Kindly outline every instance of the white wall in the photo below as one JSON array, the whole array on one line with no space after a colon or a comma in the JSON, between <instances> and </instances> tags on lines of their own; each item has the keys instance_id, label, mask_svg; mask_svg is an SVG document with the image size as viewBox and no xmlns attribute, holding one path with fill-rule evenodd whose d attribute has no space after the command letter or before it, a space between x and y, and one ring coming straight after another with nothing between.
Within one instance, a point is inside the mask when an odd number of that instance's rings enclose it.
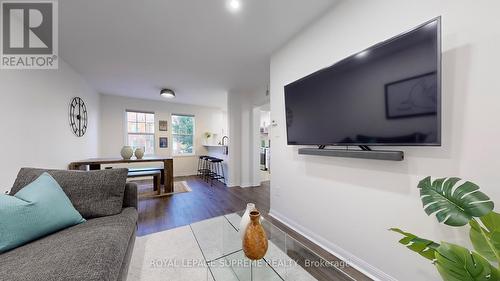
<instances>
[{"instance_id":1,"label":"white wall","mask_svg":"<svg viewBox=\"0 0 500 281\"><path fill-rule=\"evenodd\" d=\"M101 119L100 152L101 156L106 157L119 157L121 148L126 144L126 123L125 114L126 110L133 110L151 112L155 112L155 141L156 149L155 154L162 156L171 156L172 141L171 132L171 114L191 114L195 116L195 156L180 156L174 158L174 176L184 176L196 174L197 170L198 156L207 154L207 150L203 145L203 134L208 131L217 134L219 139L223 137L227 132L227 114L221 109L193 105L179 104L167 102L137 99L108 95L101 95ZM164 136L169 138L169 149L159 148L159 136ZM158 129L158 120L168 120L168 132L160 132Z\"/></svg>"},{"instance_id":2,"label":"white wall","mask_svg":"<svg viewBox=\"0 0 500 281\"><path fill-rule=\"evenodd\" d=\"M263 88L258 90L246 92L233 92L228 95L229 146L229 168L230 170L228 186L235 186L248 187L260 185L259 169L258 163L259 151L258 147L260 140L259 128L260 116L260 106L269 102L269 98L266 94L266 90Z\"/></svg>"},{"instance_id":3,"label":"white wall","mask_svg":"<svg viewBox=\"0 0 500 281\"><path fill-rule=\"evenodd\" d=\"M271 213L376 277L385 280L440 280L434 265L398 244L400 236L386 230L391 227L399 227L438 241L445 240L458 243L467 243L467 228L454 229L438 224L434 217L428 217L422 209L416 184L423 176L458 176L477 182L492 199L500 203L500 190L498 186L498 170L500 162L500 147L495 143L500 137L499 119L500 87L498 80L498 62L500 58L500 18L498 14L500 1L443 1L360 0L342 2L325 16L273 55L271 62L271 103L272 117L278 124L271 132L273 151L272 156ZM429 148L394 148L405 150L406 161L398 162L306 156L298 156L296 147L286 146L284 98L283 86L378 42L389 38L439 15L443 15L443 147Z\"/></svg>"},{"instance_id":4,"label":"white wall","mask_svg":"<svg viewBox=\"0 0 500 281\"><path fill-rule=\"evenodd\" d=\"M229 168L227 186L239 186L241 181L241 124L242 116L241 112L242 104L242 95L234 93L230 93L228 96L228 131L229 135L228 160Z\"/></svg>"},{"instance_id":5,"label":"white wall","mask_svg":"<svg viewBox=\"0 0 500 281\"><path fill-rule=\"evenodd\" d=\"M0 146L2 148L0 166L0 192L10 190L18 171L22 167L34 167L67 169L69 162L97 156L98 152L99 96L66 62L60 61L58 70L0 70L0 128L1 135ZM79 96L86 102L89 120L87 133L81 138L76 137L70 129L68 116L70 100L75 96Z\"/></svg>"}]
</instances>

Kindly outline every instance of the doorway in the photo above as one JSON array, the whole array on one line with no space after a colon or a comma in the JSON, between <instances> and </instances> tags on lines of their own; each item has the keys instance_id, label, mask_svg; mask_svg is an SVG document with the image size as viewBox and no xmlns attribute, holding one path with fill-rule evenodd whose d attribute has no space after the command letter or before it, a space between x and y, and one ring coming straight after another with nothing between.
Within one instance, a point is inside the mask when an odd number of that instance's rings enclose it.
<instances>
[{"instance_id":1,"label":"doorway","mask_svg":"<svg viewBox=\"0 0 500 281\"><path fill-rule=\"evenodd\" d=\"M271 172L270 168L271 154L271 142L269 133L271 122L271 118L270 105L266 104L260 107L259 135L259 168L260 172L259 173L260 183L270 181Z\"/></svg>"}]
</instances>

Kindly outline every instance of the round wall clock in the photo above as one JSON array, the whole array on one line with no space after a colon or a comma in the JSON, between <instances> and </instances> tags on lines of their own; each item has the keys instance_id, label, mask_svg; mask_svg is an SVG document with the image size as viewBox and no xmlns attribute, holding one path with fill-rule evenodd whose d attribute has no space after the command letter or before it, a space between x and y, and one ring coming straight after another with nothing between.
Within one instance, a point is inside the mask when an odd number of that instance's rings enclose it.
<instances>
[{"instance_id":1,"label":"round wall clock","mask_svg":"<svg viewBox=\"0 0 500 281\"><path fill-rule=\"evenodd\" d=\"M74 134L78 137L82 137L86 132L88 123L88 119L86 106L83 100L79 97L74 97L71 102L69 109L69 120L71 129Z\"/></svg>"}]
</instances>

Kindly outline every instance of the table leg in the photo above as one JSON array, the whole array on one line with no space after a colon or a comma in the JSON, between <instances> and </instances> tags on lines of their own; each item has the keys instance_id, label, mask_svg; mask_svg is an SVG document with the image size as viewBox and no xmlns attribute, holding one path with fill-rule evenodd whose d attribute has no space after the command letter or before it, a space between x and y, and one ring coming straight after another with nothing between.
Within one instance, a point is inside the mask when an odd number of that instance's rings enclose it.
<instances>
[{"instance_id":1,"label":"table leg","mask_svg":"<svg viewBox=\"0 0 500 281\"><path fill-rule=\"evenodd\" d=\"M165 193L172 193L174 189L173 186L174 179L173 178L173 160L171 159L164 161L164 171L163 169L165 182L164 189Z\"/></svg>"},{"instance_id":2,"label":"table leg","mask_svg":"<svg viewBox=\"0 0 500 281\"><path fill-rule=\"evenodd\" d=\"M153 178L154 182L154 191L156 191L156 194L159 195L161 194L161 184L160 177L159 175L155 175Z\"/></svg>"},{"instance_id":3,"label":"table leg","mask_svg":"<svg viewBox=\"0 0 500 281\"><path fill-rule=\"evenodd\" d=\"M99 170L101 169L101 165L99 164L92 164L90 165L89 166L89 170Z\"/></svg>"}]
</instances>

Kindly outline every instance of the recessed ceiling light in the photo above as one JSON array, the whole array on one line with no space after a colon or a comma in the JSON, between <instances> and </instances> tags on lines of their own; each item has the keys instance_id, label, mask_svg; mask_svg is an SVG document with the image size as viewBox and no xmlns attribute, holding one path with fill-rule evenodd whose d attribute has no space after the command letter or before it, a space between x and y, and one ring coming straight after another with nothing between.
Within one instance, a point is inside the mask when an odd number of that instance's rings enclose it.
<instances>
[{"instance_id":1,"label":"recessed ceiling light","mask_svg":"<svg viewBox=\"0 0 500 281\"><path fill-rule=\"evenodd\" d=\"M241 4L240 0L229 0L228 2L228 6L229 10L230 10L234 12L236 12L240 10L241 8Z\"/></svg>"},{"instance_id":2,"label":"recessed ceiling light","mask_svg":"<svg viewBox=\"0 0 500 281\"><path fill-rule=\"evenodd\" d=\"M175 92L173 90L169 89L162 89L160 93L161 96L167 98L169 98L170 99L175 97Z\"/></svg>"}]
</instances>

